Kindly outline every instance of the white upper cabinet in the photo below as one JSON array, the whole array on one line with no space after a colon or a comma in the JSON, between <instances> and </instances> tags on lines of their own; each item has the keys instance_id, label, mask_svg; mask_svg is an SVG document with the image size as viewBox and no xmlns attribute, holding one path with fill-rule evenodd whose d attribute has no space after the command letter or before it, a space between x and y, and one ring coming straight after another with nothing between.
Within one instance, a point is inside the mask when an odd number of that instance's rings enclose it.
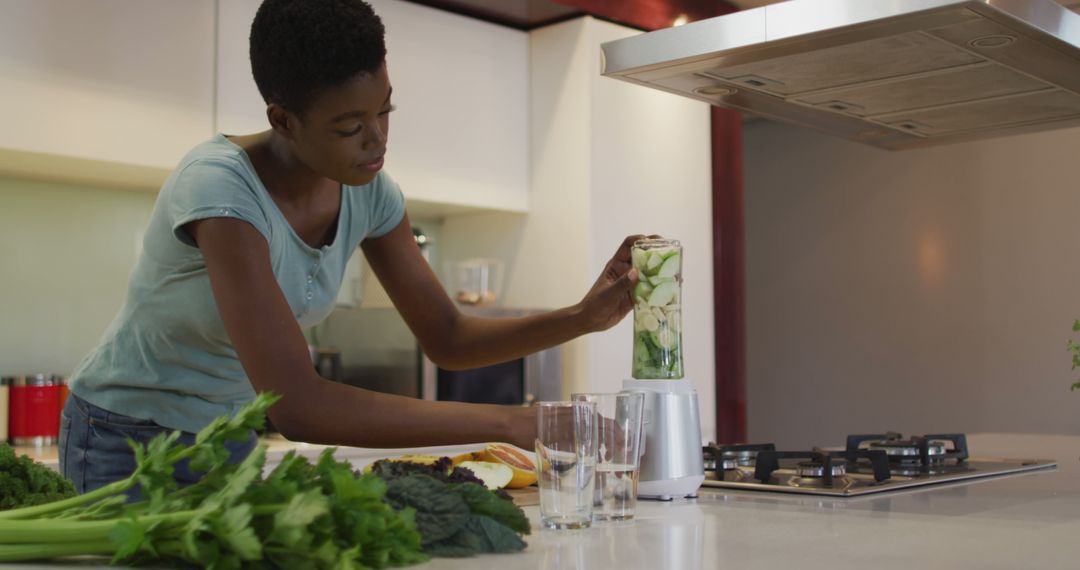
<instances>
[{"instance_id":1,"label":"white upper cabinet","mask_svg":"<svg viewBox=\"0 0 1080 570\"><path fill-rule=\"evenodd\" d=\"M89 2L66 0L4 0L0 12L0 104L6 113L0 133L0 148L171 169L191 147L213 133L214 0L96 0Z\"/></svg>"},{"instance_id":2,"label":"white upper cabinet","mask_svg":"<svg viewBox=\"0 0 1080 570\"><path fill-rule=\"evenodd\" d=\"M397 111L392 115L387 170L400 185L410 202L445 205L445 213L462 207L524 212L529 209L529 41L527 33L409 3L392 0L371 0L387 29L388 65ZM219 0L218 108L216 129L227 134L244 134L268 129L263 102L252 79L248 55L248 36L259 0Z\"/></svg>"}]
</instances>

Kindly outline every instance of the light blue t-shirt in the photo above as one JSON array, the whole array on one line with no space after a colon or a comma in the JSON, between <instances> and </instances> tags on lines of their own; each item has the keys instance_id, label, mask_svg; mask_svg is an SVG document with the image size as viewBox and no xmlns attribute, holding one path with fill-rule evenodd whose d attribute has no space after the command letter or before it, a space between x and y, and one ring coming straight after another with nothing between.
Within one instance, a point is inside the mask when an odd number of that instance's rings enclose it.
<instances>
[{"instance_id":1,"label":"light blue t-shirt","mask_svg":"<svg viewBox=\"0 0 1080 570\"><path fill-rule=\"evenodd\" d=\"M330 245L314 249L300 239L265 189L244 151L221 134L194 148L166 180L158 197L144 239L143 250L132 272L125 303L100 342L73 373L71 391L87 401L115 413L151 420L168 428L196 432L221 415L234 413L256 396L219 315L201 251L182 226L196 220L220 217L241 219L256 228L268 241L271 266L277 282L302 328L323 320L332 310L348 260L363 239L385 235L404 218L404 199L397 185L383 171L370 183L361 187L344 186L336 234Z\"/></svg>"}]
</instances>

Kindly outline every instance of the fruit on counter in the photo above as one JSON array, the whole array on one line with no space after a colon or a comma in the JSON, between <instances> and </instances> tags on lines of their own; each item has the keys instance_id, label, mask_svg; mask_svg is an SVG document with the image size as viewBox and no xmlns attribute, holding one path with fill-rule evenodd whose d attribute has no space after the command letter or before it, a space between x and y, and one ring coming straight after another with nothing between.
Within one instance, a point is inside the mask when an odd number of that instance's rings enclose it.
<instances>
[{"instance_id":1,"label":"fruit on counter","mask_svg":"<svg viewBox=\"0 0 1080 570\"><path fill-rule=\"evenodd\" d=\"M523 488L535 483L537 479L536 469L534 463L527 453L513 445L504 443L488 443L481 453L482 460L507 466L512 470L513 478L506 484L506 488L515 489Z\"/></svg>"},{"instance_id":2,"label":"fruit on counter","mask_svg":"<svg viewBox=\"0 0 1080 570\"><path fill-rule=\"evenodd\" d=\"M452 465L456 466L467 461L484 461L484 455L482 450L479 450L460 454L451 458Z\"/></svg>"},{"instance_id":3,"label":"fruit on counter","mask_svg":"<svg viewBox=\"0 0 1080 570\"><path fill-rule=\"evenodd\" d=\"M467 469L473 473L477 478L481 480L486 488L490 490L494 490L504 488L514 478L514 473L511 468L500 463L495 463L483 461L465 461L458 465L457 468Z\"/></svg>"},{"instance_id":4,"label":"fruit on counter","mask_svg":"<svg viewBox=\"0 0 1080 570\"><path fill-rule=\"evenodd\" d=\"M634 335L632 377L640 379L675 379L683 377L681 342L681 246L673 240L644 240L635 244L631 251L631 257L634 267L639 271L639 280L634 290Z\"/></svg>"}]
</instances>

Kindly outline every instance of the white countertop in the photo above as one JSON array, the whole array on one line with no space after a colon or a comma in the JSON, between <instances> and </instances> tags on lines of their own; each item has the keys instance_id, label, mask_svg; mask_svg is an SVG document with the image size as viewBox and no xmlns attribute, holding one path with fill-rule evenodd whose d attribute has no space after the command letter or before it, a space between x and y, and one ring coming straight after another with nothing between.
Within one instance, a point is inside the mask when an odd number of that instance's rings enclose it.
<instances>
[{"instance_id":1,"label":"white countertop","mask_svg":"<svg viewBox=\"0 0 1080 570\"><path fill-rule=\"evenodd\" d=\"M429 570L468 567L472 570L519 568L566 569L666 569L687 570L724 568L905 570L942 569L1074 569L1080 566L1080 436L975 434L967 436L972 455L1056 459L1057 470L849 498L832 498L703 488L698 499L669 502L639 501L638 516L633 522L601 525L578 531L539 530L537 507L524 508L535 527L524 552L510 555L491 555L468 559L437 559L414 568ZM358 461L372 450L352 451Z\"/></svg>"}]
</instances>

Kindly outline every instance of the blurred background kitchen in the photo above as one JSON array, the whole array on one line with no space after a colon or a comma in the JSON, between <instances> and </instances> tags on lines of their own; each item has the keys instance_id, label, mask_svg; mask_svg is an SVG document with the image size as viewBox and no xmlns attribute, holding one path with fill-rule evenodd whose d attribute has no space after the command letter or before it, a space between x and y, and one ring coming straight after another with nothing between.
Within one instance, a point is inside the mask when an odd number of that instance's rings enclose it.
<instances>
[{"instance_id":1,"label":"blurred background kitchen","mask_svg":"<svg viewBox=\"0 0 1080 570\"><path fill-rule=\"evenodd\" d=\"M524 311L550 309L578 302L624 235L656 232L684 243L684 343L686 372L698 389L704 439L768 440L793 447L833 440L871 426L899 431L1079 433L1080 394L1068 394L1072 376L1064 343L1080 310L1079 128L917 150L887 152L783 124L728 113L727 138L718 140L716 111L703 103L601 77L599 43L683 21L768 3L760 1L620 3L652 20L601 13L603 2L416 2L371 0L388 28L389 68L399 110L393 117L387 170L402 186L418 240L453 298L462 292L453 279L454 264L482 259L502 271L493 299L461 305L469 310ZM264 130L266 122L247 62L247 31L258 0L0 0L0 108L6 109L0 152L0 375L70 374L119 309L158 187L185 151L214 133L243 134ZM337 380L424 397L423 355L358 254L334 314L308 333L315 365ZM630 321L575 341L546 356L497 373L518 383L509 400L550 399L578 391L615 391L631 369ZM715 188L714 166L728 182Z\"/></svg>"}]
</instances>

